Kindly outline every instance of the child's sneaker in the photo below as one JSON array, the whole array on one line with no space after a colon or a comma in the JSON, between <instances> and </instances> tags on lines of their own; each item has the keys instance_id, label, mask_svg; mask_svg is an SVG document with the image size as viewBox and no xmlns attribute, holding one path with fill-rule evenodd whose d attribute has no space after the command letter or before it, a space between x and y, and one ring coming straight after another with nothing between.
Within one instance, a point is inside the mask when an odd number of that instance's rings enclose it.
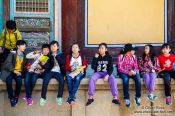
<instances>
[{"instance_id":1,"label":"child's sneaker","mask_svg":"<svg viewBox=\"0 0 175 116\"><path fill-rule=\"evenodd\" d=\"M40 106L44 106L46 102L46 99L42 98L40 98Z\"/></svg>"},{"instance_id":2,"label":"child's sneaker","mask_svg":"<svg viewBox=\"0 0 175 116\"><path fill-rule=\"evenodd\" d=\"M126 107L130 108L130 100L128 99L126 99L125 102Z\"/></svg>"},{"instance_id":3,"label":"child's sneaker","mask_svg":"<svg viewBox=\"0 0 175 116\"><path fill-rule=\"evenodd\" d=\"M167 105L171 105L171 97L169 96L167 97L166 98L166 103Z\"/></svg>"},{"instance_id":4,"label":"child's sneaker","mask_svg":"<svg viewBox=\"0 0 175 116\"><path fill-rule=\"evenodd\" d=\"M56 98L56 101L58 105L62 105L63 102L61 97L57 97L59 98Z\"/></svg>"},{"instance_id":5,"label":"child's sneaker","mask_svg":"<svg viewBox=\"0 0 175 116\"><path fill-rule=\"evenodd\" d=\"M137 97L134 99L136 105L139 106L140 106L141 99Z\"/></svg>"},{"instance_id":6,"label":"child's sneaker","mask_svg":"<svg viewBox=\"0 0 175 116\"><path fill-rule=\"evenodd\" d=\"M75 100L73 99L70 100L70 105L75 105Z\"/></svg>"},{"instance_id":7,"label":"child's sneaker","mask_svg":"<svg viewBox=\"0 0 175 116\"><path fill-rule=\"evenodd\" d=\"M157 99L157 95L156 97L154 94L150 94L147 96L148 100L150 100L152 102Z\"/></svg>"},{"instance_id":8,"label":"child's sneaker","mask_svg":"<svg viewBox=\"0 0 175 116\"><path fill-rule=\"evenodd\" d=\"M12 98L11 100L10 98L11 107L15 107L16 106L16 102L14 98Z\"/></svg>"},{"instance_id":9,"label":"child's sneaker","mask_svg":"<svg viewBox=\"0 0 175 116\"><path fill-rule=\"evenodd\" d=\"M113 103L116 105L120 106L120 102L119 99L113 99L112 102Z\"/></svg>"},{"instance_id":10,"label":"child's sneaker","mask_svg":"<svg viewBox=\"0 0 175 116\"><path fill-rule=\"evenodd\" d=\"M21 98L26 101L28 99L25 97Z\"/></svg>"},{"instance_id":11,"label":"child's sneaker","mask_svg":"<svg viewBox=\"0 0 175 116\"><path fill-rule=\"evenodd\" d=\"M33 103L33 102L32 98L27 98L27 100L26 100L28 105L32 105Z\"/></svg>"},{"instance_id":12,"label":"child's sneaker","mask_svg":"<svg viewBox=\"0 0 175 116\"><path fill-rule=\"evenodd\" d=\"M86 102L86 106L89 106L93 101L94 103L94 99L88 99L87 104Z\"/></svg>"},{"instance_id":13,"label":"child's sneaker","mask_svg":"<svg viewBox=\"0 0 175 116\"><path fill-rule=\"evenodd\" d=\"M69 106L71 104L71 100L70 99L66 99L68 100L66 101Z\"/></svg>"}]
</instances>

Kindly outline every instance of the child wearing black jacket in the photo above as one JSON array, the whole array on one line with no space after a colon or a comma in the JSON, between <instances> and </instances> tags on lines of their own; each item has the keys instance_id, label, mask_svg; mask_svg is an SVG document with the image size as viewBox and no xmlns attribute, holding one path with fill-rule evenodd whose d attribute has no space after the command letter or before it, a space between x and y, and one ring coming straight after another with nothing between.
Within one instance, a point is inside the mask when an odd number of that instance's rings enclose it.
<instances>
[{"instance_id":1,"label":"child wearing black jacket","mask_svg":"<svg viewBox=\"0 0 175 116\"><path fill-rule=\"evenodd\" d=\"M96 81L101 78L105 79L104 80L104 81L108 81L110 85L111 91L113 98L112 103L117 104L115 105L120 105L120 103L118 97L118 92L117 85L114 75L112 74L113 70L113 65L112 58L107 51L107 45L106 43L102 43L100 44L99 45L99 53L94 55L96 56L94 58L93 56L92 65L92 70L93 68L95 72L90 79L89 82L88 94L89 96L88 100L86 104L87 107L89 105L94 101L93 96L94 94Z\"/></svg>"},{"instance_id":2,"label":"child wearing black jacket","mask_svg":"<svg viewBox=\"0 0 175 116\"><path fill-rule=\"evenodd\" d=\"M46 70L45 71L43 75L43 83L41 95L40 104L42 106L44 106L46 102L46 97L47 89L49 82L53 77L56 78L59 83L58 91L58 95L57 96L56 101L58 105L62 105L62 99L64 84L64 76L62 75L65 75L65 71L64 67L65 63L65 59L63 55L59 49L59 45L57 41L52 41L50 44L51 53L49 57L49 60L47 62L42 68Z\"/></svg>"}]
</instances>

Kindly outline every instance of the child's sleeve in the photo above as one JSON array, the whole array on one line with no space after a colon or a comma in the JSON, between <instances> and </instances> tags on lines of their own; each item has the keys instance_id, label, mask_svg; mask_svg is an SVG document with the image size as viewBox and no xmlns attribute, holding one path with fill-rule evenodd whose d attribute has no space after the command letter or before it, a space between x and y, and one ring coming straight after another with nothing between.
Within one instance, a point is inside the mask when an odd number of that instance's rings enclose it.
<instances>
[{"instance_id":1,"label":"child's sleeve","mask_svg":"<svg viewBox=\"0 0 175 116\"><path fill-rule=\"evenodd\" d=\"M157 57L155 57L154 60L154 70L158 70L156 71L160 70L160 66L159 61Z\"/></svg>"},{"instance_id":2,"label":"child's sleeve","mask_svg":"<svg viewBox=\"0 0 175 116\"><path fill-rule=\"evenodd\" d=\"M5 35L5 28L2 32L0 40L0 47L4 46L5 37L4 33Z\"/></svg>"},{"instance_id":3,"label":"child's sleeve","mask_svg":"<svg viewBox=\"0 0 175 116\"><path fill-rule=\"evenodd\" d=\"M88 64L87 66L87 62L85 56L83 58L83 64L81 65L86 66L84 69L84 71L86 71Z\"/></svg>"},{"instance_id":4,"label":"child's sleeve","mask_svg":"<svg viewBox=\"0 0 175 116\"><path fill-rule=\"evenodd\" d=\"M63 54L59 54L61 55L57 56L58 62L59 64L65 66L66 60L65 62L65 58Z\"/></svg>"},{"instance_id":5,"label":"child's sleeve","mask_svg":"<svg viewBox=\"0 0 175 116\"><path fill-rule=\"evenodd\" d=\"M7 58L4 64L4 69L5 69L11 72L14 72L13 60L14 58L13 57L13 53L10 53Z\"/></svg>"},{"instance_id":6,"label":"child's sleeve","mask_svg":"<svg viewBox=\"0 0 175 116\"><path fill-rule=\"evenodd\" d=\"M66 71L70 71L71 69L70 62L70 58L69 57L71 56L67 55L66 60L66 62L65 67Z\"/></svg>"},{"instance_id":7,"label":"child's sleeve","mask_svg":"<svg viewBox=\"0 0 175 116\"><path fill-rule=\"evenodd\" d=\"M46 63L46 64L41 67L46 70L51 70L53 68L54 64L54 58L52 56L48 56L49 58Z\"/></svg>"},{"instance_id":8,"label":"child's sleeve","mask_svg":"<svg viewBox=\"0 0 175 116\"><path fill-rule=\"evenodd\" d=\"M31 52L27 54L26 57L28 59L34 59L38 57L40 55L38 54L34 54L34 52Z\"/></svg>"},{"instance_id":9,"label":"child's sleeve","mask_svg":"<svg viewBox=\"0 0 175 116\"><path fill-rule=\"evenodd\" d=\"M173 55L174 59L173 57L173 63L175 63L175 55Z\"/></svg>"},{"instance_id":10,"label":"child's sleeve","mask_svg":"<svg viewBox=\"0 0 175 116\"><path fill-rule=\"evenodd\" d=\"M118 57L118 61L117 62L118 64L117 65L118 71L124 73L124 74L128 74L129 71L124 69L123 69L122 65L123 65L122 59L120 54Z\"/></svg>"},{"instance_id":11,"label":"child's sleeve","mask_svg":"<svg viewBox=\"0 0 175 116\"><path fill-rule=\"evenodd\" d=\"M141 57L138 61L138 67L141 72L144 72L145 71L145 67L143 65L143 61Z\"/></svg>"},{"instance_id":12,"label":"child's sleeve","mask_svg":"<svg viewBox=\"0 0 175 116\"><path fill-rule=\"evenodd\" d=\"M96 70L97 64L97 58L93 57L91 65L91 68L94 70Z\"/></svg>"},{"instance_id":13,"label":"child's sleeve","mask_svg":"<svg viewBox=\"0 0 175 116\"><path fill-rule=\"evenodd\" d=\"M17 40L22 40L22 36L19 30L18 29L17 36Z\"/></svg>"},{"instance_id":14,"label":"child's sleeve","mask_svg":"<svg viewBox=\"0 0 175 116\"><path fill-rule=\"evenodd\" d=\"M107 72L109 76L112 74L113 70L113 66L112 57L109 57L109 63L107 68Z\"/></svg>"},{"instance_id":15,"label":"child's sleeve","mask_svg":"<svg viewBox=\"0 0 175 116\"><path fill-rule=\"evenodd\" d=\"M138 73L139 73L139 71L137 59L138 58L134 57L134 71Z\"/></svg>"}]
</instances>

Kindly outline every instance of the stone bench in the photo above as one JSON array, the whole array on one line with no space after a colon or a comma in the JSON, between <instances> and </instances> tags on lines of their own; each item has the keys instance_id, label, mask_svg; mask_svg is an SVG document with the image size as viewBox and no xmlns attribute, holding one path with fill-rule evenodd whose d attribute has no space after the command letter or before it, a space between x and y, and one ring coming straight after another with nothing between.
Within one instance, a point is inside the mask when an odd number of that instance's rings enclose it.
<instances>
[{"instance_id":1,"label":"stone bench","mask_svg":"<svg viewBox=\"0 0 175 116\"><path fill-rule=\"evenodd\" d=\"M146 116L174 116L175 108L175 100L172 99L172 105L167 106L165 103L164 82L162 78L157 78L156 80L155 93L158 97L155 102L150 102L147 98L148 92L143 83L143 79L141 79L142 89L141 106L137 107L134 103L135 91L134 81L130 78L129 85L129 89L131 101L131 108L125 108L125 102L123 99L123 87L122 80L115 75L118 87L119 93L119 97L121 102L121 106L116 106L111 103L112 98L108 82L104 82L103 79L99 79L96 83L96 89L94 97L95 101L91 106L86 107L85 104L88 97L87 93L89 78L93 71L88 67L87 77L83 79L80 84L79 89L77 92L76 97L77 97L75 106L70 106L66 104L66 100L68 96L67 86L65 83L63 98L64 102L62 106L57 105L55 100L57 93L58 83L55 79L51 79L48 87L47 98L47 103L44 107L39 106L39 102L41 91L42 84L43 80L42 79L38 79L32 95L33 97L34 103L32 106L28 106L22 98L25 94L24 82L23 84L18 105L14 108L11 108L9 103L8 96L6 90L6 84L0 80L0 116L36 116L58 116L56 115L63 116L99 116L97 115L104 116L139 116L141 115ZM174 97L175 93L175 81L173 78L171 82L172 92L172 98ZM115 69L114 74L117 74Z\"/></svg>"},{"instance_id":2,"label":"stone bench","mask_svg":"<svg viewBox=\"0 0 175 116\"><path fill-rule=\"evenodd\" d=\"M79 89L83 89L83 86L88 86L89 81L89 77L86 77L82 79L80 85ZM164 84L163 78L156 78L156 87L163 88ZM104 82L103 79L99 79L98 81L97 79L96 85L98 86L97 90L99 88L100 90L100 87L108 85L108 82ZM49 84L50 88L52 86L57 86L58 84L57 80L53 78L53 79L50 80ZM120 86L121 86L123 85L122 80L122 79L118 77L116 78L117 84L117 85L121 88L118 89L122 89ZM36 83L36 86L41 86L43 82L43 79L39 78ZM1 80L0 81L0 90L5 89L4 87L7 85ZM133 79L130 79L129 84L132 88L133 85L135 85L135 83ZM173 78L171 81L171 86L174 87L175 85L175 81ZM141 83L144 88L144 83L142 77L141 79ZM105 89L109 89L109 87L108 87ZM23 83L24 85L24 82Z\"/></svg>"},{"instance_id":3,"label":"stone bench","mask_svg":"<svg viewBox=\"0 0 175 116\"><path fill-rule=\"evenodd\" d=\"M135 105L133 100L135 95L134 81L131 79L129 83L130 87L131 104L131 108L129 108L129 109L125 107L125 103L123 99L122 81L120 78L116 78L117 83L119 90L119 97L121 101L121 106L115 106L115 105L111 103L112 98L111 93L109 89L108 83L103 81L103 79L99 79L96 84L97 86L94 97L95 98L95 102L90 106L86 107L85 104L88 97L87 92L89 78L84 78L81 82L79 89L77 92L76 97L77 97L75 106L70 106L66 104L66 100L68 96L67 86L66 88L65 86L64 94L63 96L64 102L62 106L58 106L56 103L55 99L57 94L58 83L55 79L51 79L50 83L49 84L47 95L47 101L46 105L42 107L40 105L39 107L39 102L41 91L42 79L38 79L32 96L33 96L34 104L31 106L27 106L24 100L22 100L23 95L25 97L24 86L23 84L23 89L17 107L13 108L11 108L9 103L8 96L6 91L6 87L5 83L0 80L0 116L12 116L10 115L17 116L57 116L55 115L64 116L98 116L96 115L105 116L138 116L141 114L138 112L143 112L150 111L149 113L142 113L142 115L147 116L153 116L151 115L158 116L174 116L175 108L175 100L172 101L173 105L167 106L165 103L164 86L163 79L161 78L157 78L156 81L156 88L155 93L158 97L158 99L154 102L149 102L146 97L147 97L148 93L145 87L144 88L143 79L142 82L142 95L141 100L142 98L141 106L138 107ZM175 81L173 78L171 82L172 88L172 98L173 98L175 91ZM161 113L163 112L167 111L166 112L168 113ZM153 111L157 112L155 113L151 111Z\"/></svg>"}]
</instances>

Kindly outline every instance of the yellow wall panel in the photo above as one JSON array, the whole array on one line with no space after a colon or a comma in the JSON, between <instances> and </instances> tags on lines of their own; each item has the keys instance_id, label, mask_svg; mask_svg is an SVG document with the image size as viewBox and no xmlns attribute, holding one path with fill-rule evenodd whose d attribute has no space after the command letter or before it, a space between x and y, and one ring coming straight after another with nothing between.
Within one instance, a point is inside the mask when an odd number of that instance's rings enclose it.
<instances>
[{"instance_id":1,"label":"yellow wall panel","mask_svg":"<svg viewBox=\"0 0 175 116\"><path fill-rule=\"evenodd\" d=\"M164 0L88 0L88 38L87 43L90 44L97 44L103 42L105 42L109 44L114 44L135 43L163 43L164 41Z\"/></svg>"}]
</instances>

